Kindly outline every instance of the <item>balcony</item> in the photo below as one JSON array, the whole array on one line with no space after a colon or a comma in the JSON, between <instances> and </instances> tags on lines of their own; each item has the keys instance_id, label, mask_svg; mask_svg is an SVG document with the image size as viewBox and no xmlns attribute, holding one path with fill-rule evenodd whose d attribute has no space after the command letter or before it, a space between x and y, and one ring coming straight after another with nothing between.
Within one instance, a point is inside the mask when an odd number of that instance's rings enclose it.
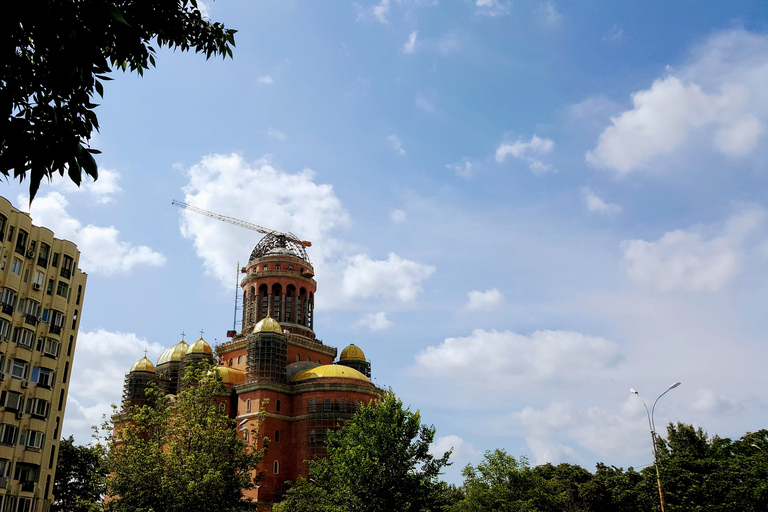
<instances>
[{"instance_id":1,"label":"balcony","mask_svg":"<svg viewBox=\"0 0 768 512\"><path fill-rule=\"evenodd\" d=\"M69 279L71 276L71 270L63 268L62 268L60 272L60 276L64 278Z\"/></svg>"},{"instance_id":2,"label":"balcony","mask_svg":"<svg viewBox=\"0 0 768 512\"><path fill-rule=\"evenodd\" d=\"M35 326L38 324L38 319L35 315L29 314L25 314L25 323Z\"/></svg>"},{"instance_id":3,"label":"balcony","mask_svg":"<svg viewBox=\"0 0 768 512\"><path fill-rule=\"evenodd\" d=\"M13 314L14 309L13 305L3 303L2 306L2 312L6 314L11 315Z\"/></svg>"},{"instance_id":4,"label":"balcony","mask_svg":"<svg viewBox=\"0 0 768 512\"><path fill-rule=\"evenodd\" d=\"M62 326L52 325L49 328L49 333L58 334L60 334L62 329Z\"/></svg>"},{"instance_id":5,"label":"balcony","mask_svg":"<svg viewBox=\"0 0 768 512\"><path fill-rule=\"evenodd\" d=\"M24 481L20 482L20 487L22 492L34 492L34 490L36 482L32 481Z\"/></svg>"}]
</instances>

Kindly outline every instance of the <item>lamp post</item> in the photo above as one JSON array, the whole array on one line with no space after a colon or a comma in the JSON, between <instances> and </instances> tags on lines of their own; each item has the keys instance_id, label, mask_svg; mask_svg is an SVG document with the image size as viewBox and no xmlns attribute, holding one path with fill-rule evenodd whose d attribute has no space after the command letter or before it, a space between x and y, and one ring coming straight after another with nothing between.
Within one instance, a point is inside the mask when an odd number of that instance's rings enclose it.
<instances>
[{"instance_id":1,"label":"lamp post","mask_svg":"<svg viewBox=\"0 0 768 512\"><path fill-rule=\"evenodd\" d=\"M656 472L661 507L661 511L665 512L663 496L657 457L655 424L654 419L655 406L659 399L671 390L679 386L682 383L678 381L668 387L654 402L650 413L643 399L640 397L638 392L634 388L630 388L630 392L638 396L645 408L647 414L652 442L654 460L654 464Z\"/></svg>"}]
</instances>

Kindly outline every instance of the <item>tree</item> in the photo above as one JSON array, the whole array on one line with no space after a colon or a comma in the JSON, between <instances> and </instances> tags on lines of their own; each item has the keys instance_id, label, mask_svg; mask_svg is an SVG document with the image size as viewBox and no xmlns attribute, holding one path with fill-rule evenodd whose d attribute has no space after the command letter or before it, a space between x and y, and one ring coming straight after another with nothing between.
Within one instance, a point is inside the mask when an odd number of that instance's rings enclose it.
<instances>
[{"instance_id":1,"label":"tree","mask_svg":"<svg viewBox=\"0 0 768 512\"><path fill-rule=\"evenodd\" d=\"M146 392L147 404L129 408L113 418L114 434L107 437L109 448L109 462L108 495L107 510L118 512L152 511L157 512L202 512L211 510L228 511L238 510L243 506L242 491L255 485L254 473L266 450L264 445L247 444L239 438L234 420L220 413L219 402L228 394L218 373L207 362L194 366L188 366L184 372L184 387L174 398L163 395L156 386L150 385ZM251 431L258 444L258 425Z\"/></svg>"},{"instance_id":2,"label":"tree","mask_svg":"<svg viewBox=\"0 0 768 512\"><path fill-rule=\"evenodd\" d=\"M336 432L329 431L327 435L327 458L309 461L309 479L300 479L289 489L285 500L274 507L275 512L304 511L339 512L353 510L361 512L418 512L437 509L444 498L445 489L437 479L442 469L448 464L449 451L439 458L430 455L429 450L435 435L434 427L422 425L419 412L410 412L390 389L379 401L366 405Z\"/></svg>"},{"instance_id":3,"label":"tree","mask_svg":"<svg viewBox=\"0 0 768 512\"><path fill-rule=\"evenodd\" d=\"M104 493L105 461L105 450L102 445L80 446L74 444L74 440L72 436L60 442L53 492L55 499L52 511L81 512L89 512L94 510Z\"/></svg>"},{"instance_id":4,"label":"tree","mask_svg":"<svg viewBox=\"0 0 768 512\"><path fill-rule=\"evenodd\" d=\"M155 62L156 50L152 45L187 51L231 57L235 31L203 18L195 0L27 0L4 11L0 24L0 104L5 113L0 118L0 173L22 179L29 173L31 200L35 195L43 177L51 178L56 171L63 176L65 171L73 182L80 184L83 172L97 179L97 165L92 155L99 152L88 146L88 141L99 126L93 101L96 94L103 98L103 85L112 69L136 71L140 75Z\"/></svg>"}]
</instances>

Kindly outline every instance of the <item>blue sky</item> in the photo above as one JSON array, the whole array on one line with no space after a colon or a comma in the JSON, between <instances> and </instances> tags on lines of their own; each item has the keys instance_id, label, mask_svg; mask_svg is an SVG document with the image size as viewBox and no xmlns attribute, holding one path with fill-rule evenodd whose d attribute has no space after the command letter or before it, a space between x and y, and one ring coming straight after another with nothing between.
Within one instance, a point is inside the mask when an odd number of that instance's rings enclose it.
<instances>
[{"instance_id":1,"label":"blue sky","mask_svg":"<svg viewBox=\"0 0 768 512\"><path fill-rule=\"evenodd\" d=\"M78 243L89 278L63 434L87 443L90 427L119 400L124 373L146 348L154 359L184 332L221 342L233 319L235 268L245 262L259 235L172 207L173 198L308 239L318 282L316 333L325 343L341 348L353 342L367 353L378 385L390 386L437 429L437 447L456 449L447 479L460 482L459 469L495 447L537 462L573 462L593 470L595 462L640 467L652 462L644 409L629 387L651 401L677 379L684 383L658 403L657 425L683 420L713 434L735 437L764 427L768 411L765 338L768 267L768 152L768 10L763 2L585 2L497 1L263 2L222 0L204 3L211 18L239 30L233 61L163 51L144 78L116 73L98 110L101 179L78 190L59 180L42 188L30 212L35 221ZM4 194L23 207L25 186L11 183Z\"/></svg>"}]
</instances>

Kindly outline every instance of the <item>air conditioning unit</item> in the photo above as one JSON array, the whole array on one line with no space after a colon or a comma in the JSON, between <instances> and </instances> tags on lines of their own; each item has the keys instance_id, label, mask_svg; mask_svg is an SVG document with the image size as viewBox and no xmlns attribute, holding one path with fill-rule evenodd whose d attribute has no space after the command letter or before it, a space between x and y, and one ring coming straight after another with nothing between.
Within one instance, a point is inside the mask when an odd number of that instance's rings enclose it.
<instances>
[{"instance_id":1,"label":"air conditioning unit","mask_svg":"<svg viewBox=\"0 0 768 512\"><path fill-rule=\"evenodd\" d=\"M40 291L42 287L41 284L37 283L34 283L33 286L34 290L39 291Z\"/></svg>"},{"instance_id":2,"label":"air conditioning unit","mask_svg":"<svg viewBox=\"0 0 768 512\"><path fill-rule=\"evenodd\" d=\"M21 388L23 389L27 389L29 386L29 382L27 381L22 381L21 384Z\"/></svg>"},{"instance_id":3,"label":"air conditioning unit","mask_svg":"<svg viewBox=\"0 0 768 512\"><path fill-rule=\"evenodd\" d=\"M35 251L33 249L29 249L26 254L27 256L27 258L33 258L35 254Z\"/></svg>"}]
</instances>

